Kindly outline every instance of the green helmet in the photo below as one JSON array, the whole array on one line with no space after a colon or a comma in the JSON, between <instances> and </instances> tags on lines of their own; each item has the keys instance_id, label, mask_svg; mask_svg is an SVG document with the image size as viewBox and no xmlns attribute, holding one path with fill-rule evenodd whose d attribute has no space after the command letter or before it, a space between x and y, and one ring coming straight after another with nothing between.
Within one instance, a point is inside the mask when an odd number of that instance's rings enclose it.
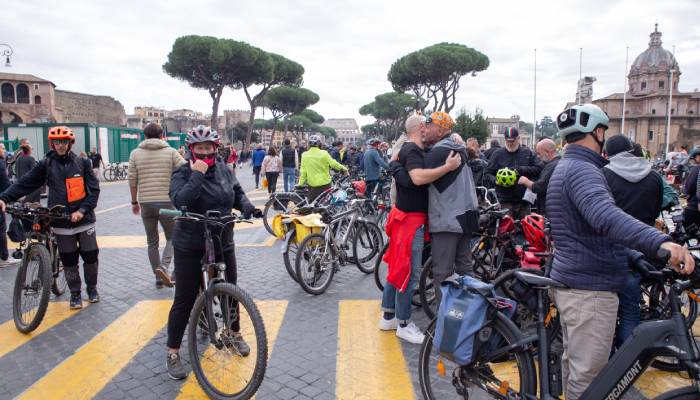
<instances>
[{"instance_id":1,"label":"green helmet","mask_svg":"<svg viewBox=\"0 0 700 400\"><path fill-rule=\"evenodd\" d=\"M516 171L507 167L498 170L496 174L496 185L507 188L514 186L516 182L517 175Z\"/></svg>"}]
</instances>

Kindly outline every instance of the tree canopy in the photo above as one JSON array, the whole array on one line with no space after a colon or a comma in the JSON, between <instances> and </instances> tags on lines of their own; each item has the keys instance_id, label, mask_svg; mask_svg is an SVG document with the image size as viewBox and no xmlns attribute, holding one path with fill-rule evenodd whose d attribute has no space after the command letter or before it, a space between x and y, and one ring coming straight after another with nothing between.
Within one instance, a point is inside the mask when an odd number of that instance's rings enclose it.
<instances>
[{"instance_id":1,"label":"tree canopy","mask_svg":"<svg viewBox=\"0 0 700 400\"><path fill-rule=\"evenodd\" d=\"M388 79L396 92L412 92L416 98L426 98L432 105L433 110L451 111L455 104L455 99L461 77L468 74L473 75L488 68L489 60L487 56L477 50L460 44L448 43L439 43L405 55L393 63L388 73Z\"/></svg>"},{"instance_id":2,"label":"tree canopy","mask_svg":"<svg viewBox=\"0 0 700 400\"><path fill-rule=\"evenodd\" d=\"M459 133L465 140L471 137L476 138L479 142L481 144L485 143L488 139L490 135L488 128L488 123L486 118L483 114L482 110L477 108L474 113L468 113L462 108L455 119L455 125L453 129L453 132Z\"/></svg>"},{"instance_id":3,"label":"tree canopy","mask_svg":"<svg viewBox=\"0 0 700 400\"><path fill-rule=\"evenodd\" d=\"M360 115L372 115L377 121L377 125L382 125L388 128L382 131L386 140L392 140L398 137L402 131L404 122L413 110L417 102L415 96L406 93L392 92L388 92L377 96L374 101L363 106L359 110Z\"/></svg>"}]
</instances>

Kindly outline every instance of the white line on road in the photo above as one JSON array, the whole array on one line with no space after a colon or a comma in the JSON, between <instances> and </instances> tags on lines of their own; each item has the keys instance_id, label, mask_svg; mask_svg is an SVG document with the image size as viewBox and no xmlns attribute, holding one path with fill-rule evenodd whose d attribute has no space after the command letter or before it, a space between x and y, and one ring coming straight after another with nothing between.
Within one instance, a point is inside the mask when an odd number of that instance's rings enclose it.
<instances>
[{"instance_id":1,"label":"white line on road","mask_svg":"<svg viewBox=\"0 0 700 400\"><path fill-rule=\"evenodd\" d=\"M128 204L125 204L109 208L104 210L96 211L95 214L97 215L101 214L118 209L126 207L127 207L131 204L126 203Z\"/></svg>"}]
</instances>

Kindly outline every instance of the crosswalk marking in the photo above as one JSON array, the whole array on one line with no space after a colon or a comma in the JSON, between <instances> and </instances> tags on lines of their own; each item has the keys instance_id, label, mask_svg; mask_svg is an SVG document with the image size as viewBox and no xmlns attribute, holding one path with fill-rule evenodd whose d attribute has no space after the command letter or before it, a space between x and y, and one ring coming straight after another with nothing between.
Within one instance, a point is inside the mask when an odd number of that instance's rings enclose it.
<instances>
[{"instance_id":1,"label":"crosswalk marking","mask_svg":"<svg viewBox=\"0 0 700 400\"><path fill-rule=\"evenodd\" d=\"M171 300L148 300L141 301L107 327L90 341L36 382L17 398L23 399L89 399L97 394L111 381L166 323Z\"/></svg>"},{"instance_id":2,"label":"crosswalk marking","mask_svg":"<svg viewBox=\"0 0 700 400\"><path fill-rule=\"evenodd\" d=\"M45 332L66 319L77 314L77 310L70 310L67 302L49 302L46 313L41 323L37 329L27 335L17 331L13 320L0 324L0 358Z\"/></svg>"},{"instance_id":3,"label":"crosswalk marking","mask_svg":"<svg viewBox=\"0 0 700 400\"><path fill-rule=\"evenodd\" d=\"M369 300L342 300L339 305L338 330L338 351L336 359L336 398L344 400L367 399L400 399L405 400L416 399L409 372L398 339L393 331L385 332L379 331L376 324L380 314L379 301Z\"/></svg>"},{"instance_id":4,"label":"crosswalk marking","mask_svg":"<svg viewBox=\"0 0 700 400\"><path fill-rule=\"evenodd\" d=\"M268 358L272 353L275 342L285 315L288 301L256 301L257 306L262 315L267 335L268 343ZM193 373L190 373L185 383L181 388L180 393L177 398L178 400L185 399L206 399L207 397L199 385ZM255 362L255 358L253 356L255 351L253 334L252 329L244 337L251 347L251 356L242 359L242 364L251 364ZM216 383L215 387L221 387L221 383ZM247 365L248 369L252 369L252 365ZM245 321L247 317L242 319Z\"/></svg>"}]
</instances>

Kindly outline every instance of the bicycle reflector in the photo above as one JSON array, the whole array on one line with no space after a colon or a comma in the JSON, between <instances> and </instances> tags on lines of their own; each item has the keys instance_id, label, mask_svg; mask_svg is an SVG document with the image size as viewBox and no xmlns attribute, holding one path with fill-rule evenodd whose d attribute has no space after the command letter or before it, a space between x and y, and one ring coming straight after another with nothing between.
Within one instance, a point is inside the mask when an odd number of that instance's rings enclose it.
<instances>
[{"instance_id":1,"label":"bicycle reflector","mask_svg":"<svg viewBox=\"0 0 700 400\"><path fill-rule=\"evenodd\" d=\"M32 230L35 232L40 232L42 229L41 225L38 223L34 223L32 226Z\"/></svg>"}]
</instances>

